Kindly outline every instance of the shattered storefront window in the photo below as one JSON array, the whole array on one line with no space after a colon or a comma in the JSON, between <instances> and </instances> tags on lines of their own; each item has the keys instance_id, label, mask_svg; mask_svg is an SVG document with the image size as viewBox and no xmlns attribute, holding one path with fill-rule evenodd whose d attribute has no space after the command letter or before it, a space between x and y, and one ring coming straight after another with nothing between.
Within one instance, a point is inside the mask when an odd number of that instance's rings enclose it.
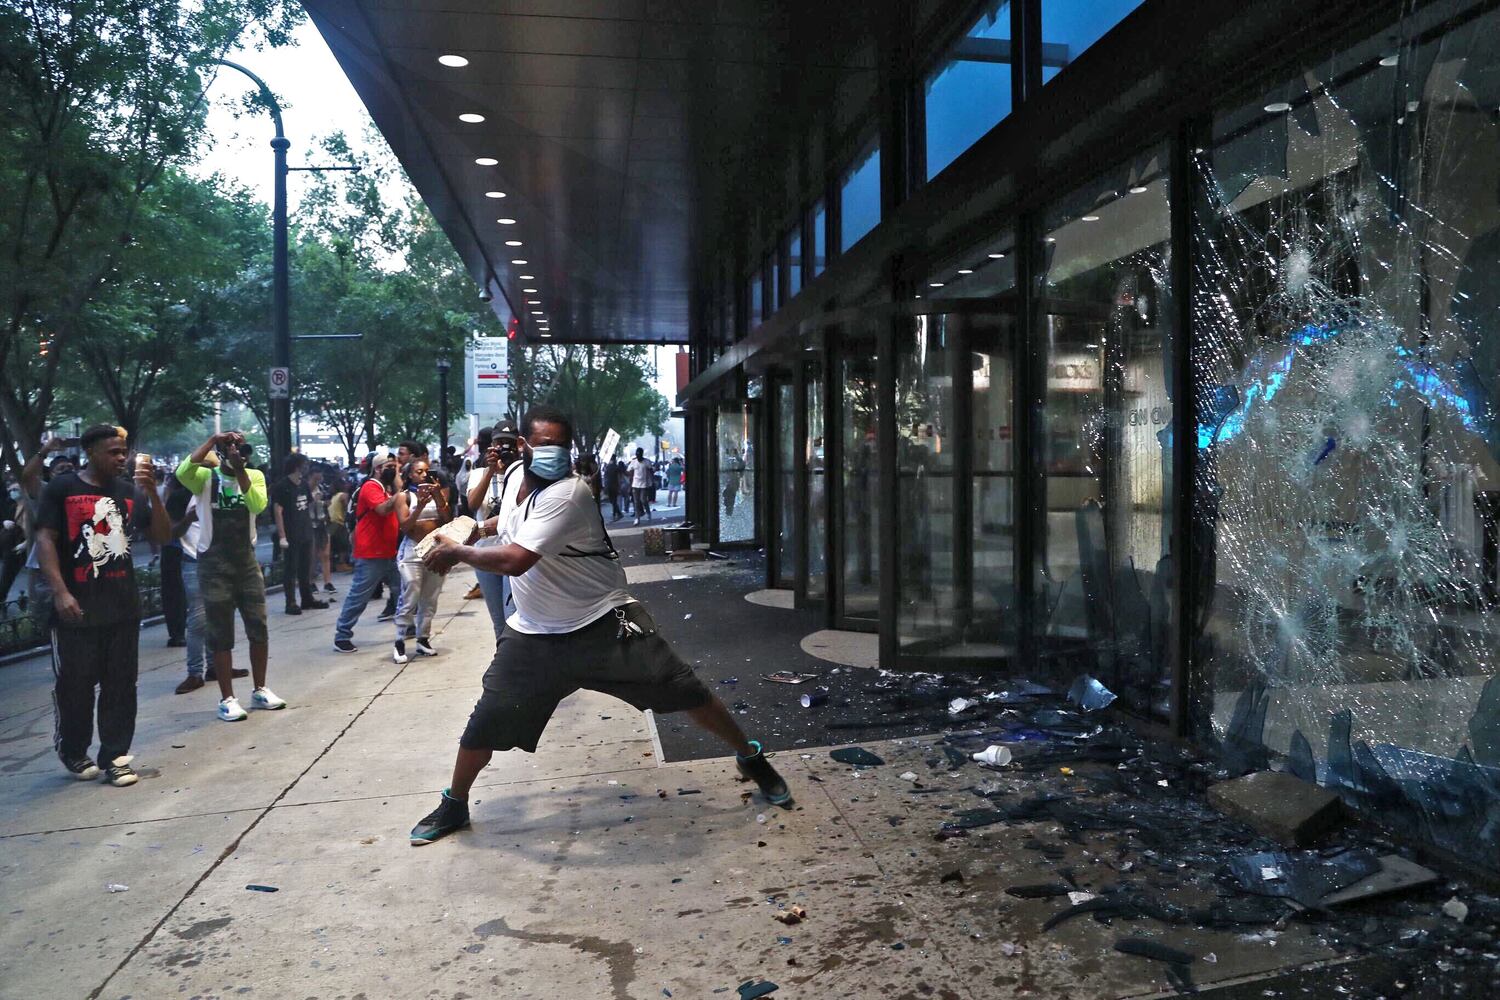
<instances>
[{"instance_id":1,"label":"shattered storefront window","mask_svg":"<svg viewBox=\"0 0 1500 1000\"><path fill-rule=\"evenodd\" d=\"M756 540L756 472L758 459L754 451L751 407L744 403L725 404L718 413L718 537L721 542L742 542Z\"/></svg>"},{"instance_id":2,"label":"shattered storefront window","mask_svg":"<svg viewBox=\"0 0 1500 1000\"><path fill-rule=\"evenodd\" d=\"M1500 435L1495 396L1500 370L1500 97L1500 13L1469 17L1470 4L1433 4L1398 27L1215 121L1213 140L1197 157L1198 179L1206 198L1195 223L1193 361L1198 388L1194 528L1201 564L1194 653L1206 687L1195 709L1237 767L1258 767L1277 757L1294 773L1332 787L1394 826L1496 868L1500 854L1500 615L1496 609L1496 529L1500 506Z\"/></svg>"},{"instance_id":3,"label":"shattered storefront window","mask_svg":"<svg viewBox=\"0 0 1500 1000\"><path fill-rule=\"evenodd\" d=\"M877 410L878 390L876 352L874 341L850 339L841 344L838 371L842 470L842 512L836 527L842 563L840 592L843 618L873 620L879 618L880 524L880 468L877 444Z\"/></svg>"},{"instance_id":4,"label":"shattered storefront window","mask_svg":"<svg viewBox=\"0 0 1500 1000\"><path fill-rule=\"evenodd\" d=\"M1147 152L1070 195L1048 213L1041 289L1045 374L1041 432L1045 529L1034 585L1041 650L1060 670L1095 672L1138 713L1167 716L1171 579L1171 406L1169 368L1173 308L1168 298L1170 217L1165 150Z\"/></svg>"}]
</instances>

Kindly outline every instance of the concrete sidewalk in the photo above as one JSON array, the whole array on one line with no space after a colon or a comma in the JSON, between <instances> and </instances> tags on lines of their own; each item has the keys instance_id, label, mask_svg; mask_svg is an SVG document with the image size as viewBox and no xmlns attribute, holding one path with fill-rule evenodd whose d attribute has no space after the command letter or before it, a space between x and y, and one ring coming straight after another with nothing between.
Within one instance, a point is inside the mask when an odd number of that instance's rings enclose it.
<instances>
[{"instance_id":1,"label":"concrete sidewalk","mask_svg":"<svg viewBox=\"0 0 1500 1000\"><path fill-rule=\"evenodd\" d=\"M921 762L933 751L922 739L870 743L891 765L861 774L830 760L825 750L780 753L776 760L798 796L795 809L772 810L735 779L730 759L660 763L644 716L606 697L581 693L564 702L536 755L501 754L476 786L472 829L420 850L407 845L407 830L435 804L493 644L482 602L461 600L471 575L455 571L444 592L437 657L396 667L388 657L390 626L375 623L373 605L356 633L360 653L340 656L329 647L336 608L287 620L273 612L271 684L291 705L232 725L216 721L212 688L175 697L182 651L158 648L160 630L144 639L136 759L144 780L128 790L68 780L52 756L48 666L42 658L0 671L0 997L422 997L635 998L736 996L737 985L764 977L781 985L776 997L1131 997L1169 990L1164 967L1111 952L1117 931L1078 919L1045 936L1036 929L1057 901L1008 898L1004 886L1055 879L1055 862L1017 847L1018 829L997 826L961 842L932 839L945 808L899 775L907 769L940 778ZM1229 933L1172 931L1171 943L1218 958L1195 969L1200 985L1335 957L1309 930L1289 927L1271 949ZM1066 842L1085 887L1103 850ZM808 922L787 927L771 918L791 903L807 907Z\"/></svg>"}]
</instances>

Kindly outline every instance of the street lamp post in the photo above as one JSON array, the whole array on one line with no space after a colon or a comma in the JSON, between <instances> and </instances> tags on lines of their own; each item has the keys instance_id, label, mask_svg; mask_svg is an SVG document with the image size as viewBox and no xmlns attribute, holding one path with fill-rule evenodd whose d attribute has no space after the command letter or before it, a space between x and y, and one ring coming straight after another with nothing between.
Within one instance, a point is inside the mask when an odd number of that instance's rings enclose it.
<instances>
[{"instance_id":1,"label":"street lamp post","mask_svg":"<svg viewBox=\"0 0 1500 1000\"><path fill-rule=\"evenodd\" d=\"M273 366L291 371L291 344L289 328L289 281L287 183L287 151L290 145L284 134L281 109L270 89L262 79L244 66L226 59L216 59L212 62L241 72L255 84L272 118L276 136L271 140L274 156L273 242ZM277 465L289 451L291 440L291 401L292 381L289 377L279 396L273 391L271 401L270 470L274 475Z\"/></svg>"},{"instance_id":2,"label":"street lamp post","mask_svg":"<svg viewBox=\"0 0 1500 1000\"><path fill-rule=\"evenodd\" d=\"M452 362L448 355L445 353L438 356L436 364L439 380L439 461L445 458L449 440L448 402L447 398L448 386L448 377Z\"/></svg>"}]
</instances>

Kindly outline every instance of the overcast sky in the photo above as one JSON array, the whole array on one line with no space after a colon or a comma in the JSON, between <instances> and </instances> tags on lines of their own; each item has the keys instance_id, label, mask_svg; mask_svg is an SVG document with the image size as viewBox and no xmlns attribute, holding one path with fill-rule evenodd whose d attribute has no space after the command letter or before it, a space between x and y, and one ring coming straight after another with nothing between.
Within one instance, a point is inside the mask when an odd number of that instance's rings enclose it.
<instances>
[{"instance_id":1,"label":"overcast sky","mask_svg":"<svg viewBox=\"0 0 1500 1000\"><path fill-rule=\"evenodd\" d=\"M264 79L282 105L285 131L291 144L287 158L292 166L322 162L314 147L318 139L341 128L357 150L364 144L367 128L372 124L366 109L314 25L306 20L293 34L293 44L284 48L231 53L229 59L239 62ZM208 120L208 135L196 172L204 176L217 172L252 190L268 206L273 198L272 154L269 143L274 131L268 116L236 115L232 107L253 87L249 80L230 69L222 69L214 85ZM675 404L674 348L657 350L657 389ZM293 172L288 179L289 210L293 217L312 176Z\"/></svg>"}]
</instances>

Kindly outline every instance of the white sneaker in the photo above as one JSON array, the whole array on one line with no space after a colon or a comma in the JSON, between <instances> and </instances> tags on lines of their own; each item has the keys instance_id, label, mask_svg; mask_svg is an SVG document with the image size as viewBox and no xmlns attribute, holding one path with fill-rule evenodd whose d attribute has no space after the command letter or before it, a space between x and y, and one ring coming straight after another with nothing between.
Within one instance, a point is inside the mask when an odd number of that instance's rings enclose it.
<instances>
[{"instance_id":1,"label":"white sneaker","mask_svg":"<svg viewBox=\"0 0 1500 1000\"><path fill-rule=\"evenodd\" d=\"M417 638L415 648L416 653L421 656L436 656L438 653L431 644L429 639L425 638Z\"/></svg>"},{"instance_id":2,"label":"white sneaker","mask_svg":"<svg viewBox=\"0 0 1500 1000\"><path fill-rule=\"evenodd\" d=\"M235 696L230 696L220 701L217 712L218 718L222 721L230 722L243 720L247 718L247 713L240 704Z\"/></svg>"},{"instance_id":3,"label":"white sneaker","mask_svg":"<svg viewBox=\"0 0 1500 1000\"><path fill-rule=\"evenodd\" d=\"M262 710L276 710L285 708L287 703L268 688L263 687L254 689L252 695L252 707Z\"/></svg>"},{"instance_id":4,"label":"white sneaker","mask_svg":"<svg viewBox=\"0 0 1500 1000\"><path fill-rule=\"evenodd\" d=\"M406 652L405 644L404 640L399 639L394 641L392 648L392 654L393 662L398 665L408 663L409 658Z\"/></svg>"}]
</instances>

